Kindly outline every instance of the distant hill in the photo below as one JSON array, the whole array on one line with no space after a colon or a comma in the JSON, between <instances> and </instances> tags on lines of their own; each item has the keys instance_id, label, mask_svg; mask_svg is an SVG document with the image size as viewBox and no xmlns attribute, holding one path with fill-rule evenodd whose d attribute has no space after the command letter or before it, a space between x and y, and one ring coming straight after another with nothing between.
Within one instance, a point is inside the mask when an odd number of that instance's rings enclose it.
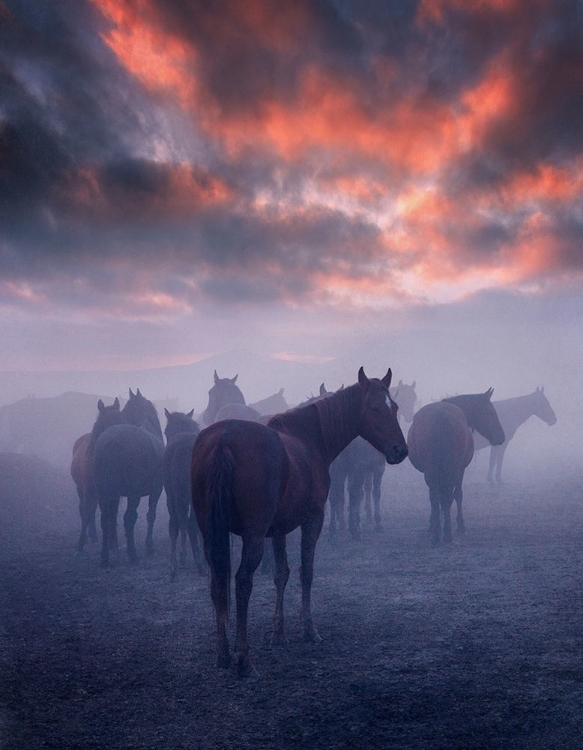
<instances>
[{"instance_id":1,"label":"distant hill","mask_svg":"<svg viewBox=\"0 0 583 750\"><path fill-rule=\"evenodd\" d=\"M0 404L9 404L29 396L40 398L53 397L67 392L120 394L127 398L128 388L139 388L146 397L158 402L167 399L177 400L180 409L189 411L193 407L198 414L206 407L215 369L221 377L239 375L237 383L249 402L260 400L284 388L287 401L291 404L297 403L316 390L324 379L328 388L335 389L345 382L355 382L358 366L351 366L352 376L339 372L339 364L336 360L323 363L301 362L273 358L255 354L246 350L237 350L219 354L193 364L131 371L96 371L90 372L74 371L52 372L0 372Z\"/></svg>"}]
</instances>

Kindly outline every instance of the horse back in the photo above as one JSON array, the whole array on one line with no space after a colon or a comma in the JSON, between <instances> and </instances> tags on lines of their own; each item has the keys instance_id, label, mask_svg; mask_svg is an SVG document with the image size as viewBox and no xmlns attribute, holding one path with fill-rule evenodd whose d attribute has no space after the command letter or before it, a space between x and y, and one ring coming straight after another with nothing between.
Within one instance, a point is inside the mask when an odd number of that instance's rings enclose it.
<instances>
[{"instance_id":1,"label":"horse back","mask_svg":"<svg viewBox=\"0 0 583 750\"><path fill-rule=\"evenodd\" d=\"M230 531L240 535L260 527L264 536L273 518L285 481L286 468L284 448L279 434L274 430L258 423L240 420L225 420L213 424L201 432L193 448L191 466L192 497L200 528L207 528L213 499L211 486L213 477L222 471L224 481L228 484Z\"/></svg>"},{"instance_id":2,"label":"horse back","mask_svg":"<svg viewBox=\"0 0 583 750\"><path fill-rule=\"evenodd\" d=\"M455 481L472 460L474 449L473 437L464 413L458 406L445 402L436 402L422 407L415 415L408 434L409 459L415 468L428 476L434 476Z\"/></svg>"},{"instance_id":3,"label":"horse back","mask_svg":"<svg viewBox=\"0 0 583 750\"><path fill-rule=\"evenodd\" d=\"M123 496L141 493L140 497L151 493L152 488L158 481L162 482L164 447L163 440L141 427L125 424L118 424L110 427L102 433L96 441L93 458L96 484L103 489L111 488Z\"/></svg>"}]
</instances>

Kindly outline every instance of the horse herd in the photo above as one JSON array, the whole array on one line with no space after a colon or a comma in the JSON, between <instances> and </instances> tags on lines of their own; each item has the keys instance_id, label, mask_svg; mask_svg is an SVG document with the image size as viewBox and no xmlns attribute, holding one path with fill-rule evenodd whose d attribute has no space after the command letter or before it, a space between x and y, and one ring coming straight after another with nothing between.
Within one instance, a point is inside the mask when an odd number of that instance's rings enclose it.
<instances>
[{"instance_id":1,"label":"horse herd","mask_svg":"<svg viewBox=\"0 0 583 750\"><path fill-rule=\"evenodd\" d=\"M483 393L454 396L422 407L415 413L415 383L391 387L391 369L381 378L368 378L361 366L356 384L328 393L323 383L318 395L289 410L282 392L249 406L233 378L221 378L215 373L207 407L200 418L207 425L202 431L191 413L166 412L165 443L155 406L137 390L122 408L118 399L109 407L100 400L94 428L74 442L71 473L78 490L81 529L77 550L82 551L88 538L96 541L95 514L99 505L102 531L101 567L107 567L111 550L117 550L117 519L120 497L127 497L124 525L128 557L137 560L134 532L140 498L148 496L146 553L153 554L153 532L157 503L164 488L168 503L172 579L177 574L178 556L184 561L188 538L197 569L203 574L208 563L217 629L217 666L226 667L231 661L227 632L231 579L231 533L242 537L241 561L236 576L236 632L234 652L239 677L258 675L250 659L247 632L248 605L255 572L264 555L265 539L271 537L276 601L272 643L285 643L283 600L289 573L285 536L299 527L301 531L301 616L305 640L321 641L310 611L315 547L323 526L326 501L330 499L330 533L345 529L344 490L348 486L350 534L359 537L361 501L366 494L366 510L380 530L380 485L386 464L399 464L407 457L425 477L431 504L430 530L432 545L452 541L450 509L454 499L457 505L457 529L463 534L462 489L463 475L475 452L474 432L500 453L491 458L490 477L496 464L498 481L504 450L520 424L534 413L551 425L557 420L541 388L530 395L492 404L492 388ZM410 424L406 442L401 427L401 418Z\"/></svg>"}]
</instances>

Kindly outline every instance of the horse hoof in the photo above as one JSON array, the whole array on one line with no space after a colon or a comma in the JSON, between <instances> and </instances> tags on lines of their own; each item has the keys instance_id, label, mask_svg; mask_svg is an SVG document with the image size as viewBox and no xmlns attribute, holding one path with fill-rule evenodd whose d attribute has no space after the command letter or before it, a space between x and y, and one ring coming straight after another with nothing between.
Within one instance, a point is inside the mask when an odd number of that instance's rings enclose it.
<instances>
[{"instance_id":1,"label":"horse hoof","mask_svg":"<svg viewBox=\"0 0 583 750\"><path fill-rule=\"evenodd\" d=\"M155 555L155 551L153 547L147 547L146 550L146 554L148 557L152 557Z\"/></svg>"},{"instance_id":2,"label":"horse hoof","mask_svg":"<svg viewBox=\"0 0 583 750\"><path fill-rule=\"evenodd\" d=\"M216 664L218 668L223 669L229 668L231 663L231 659L230 655L226 655L228 656L219 656L218 655Z\"/></svg>"},{"instance_id":3,"label":"horse hoof","mask_svg":"<svg viewBox=\"0 0 583 750\"><path fill-rule=\"evenodd\" d=\"M304 639L306 642L310 642L316 644L322 643L323 641L322 637L317 633L307 633L304 635Z\"/></svg>"}]
</instances>

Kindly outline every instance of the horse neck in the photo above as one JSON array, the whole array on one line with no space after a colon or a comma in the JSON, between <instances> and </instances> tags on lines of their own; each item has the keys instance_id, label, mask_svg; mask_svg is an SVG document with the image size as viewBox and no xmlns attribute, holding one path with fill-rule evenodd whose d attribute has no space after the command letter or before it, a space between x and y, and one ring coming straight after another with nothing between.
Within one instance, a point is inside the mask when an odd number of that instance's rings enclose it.
<instances>
[{"instance_id":1,"label":"horse neck","mask_svg":"<svg viewBox=\"0 0 583 750\"><path fill-rule=\"evenodd\" d=\"M101 434L113 425L111 424L103 425L105 424L99 424L99 422L96 422L93 427L91 434L90 433L89 448L90 452L93 453L94 446Z\"/></svg>"},{"instance_id":2,"label":"horse neck","mask_svg":"<svg viewBox=\"0 0 583 750\"><path fill-rule=\"evenodd\" d=\"M464 413L469 427L473 430L477 430L480 432L475 413L478 405L477 399L481 396L465 395L444 399L445 402L451 403L459 407Z\"/></svg>"},{"instance_id":3,"label":"horse neck","mask_svg":"<svg viewBox=\"0 0 583 750\"><path fill-rule=\"evenodd\" d=\"M359 385L355 384L317 402L313 405L316 409L319 417L321 440L321 451L329 464L359 435L359 423L361 403L361 390Z\"/></svg>"},{"instance_id":4,"label":"horse neck","mask_svg":"<svg viewBox=\"0 0 583 750\"><path fill-rule=\"evenodd\" d=\"M501 422L505 431L514 431L535 414L535 394L528 394L526 395L504 400L494 403Z\"/></svg>"}]
</instances>

